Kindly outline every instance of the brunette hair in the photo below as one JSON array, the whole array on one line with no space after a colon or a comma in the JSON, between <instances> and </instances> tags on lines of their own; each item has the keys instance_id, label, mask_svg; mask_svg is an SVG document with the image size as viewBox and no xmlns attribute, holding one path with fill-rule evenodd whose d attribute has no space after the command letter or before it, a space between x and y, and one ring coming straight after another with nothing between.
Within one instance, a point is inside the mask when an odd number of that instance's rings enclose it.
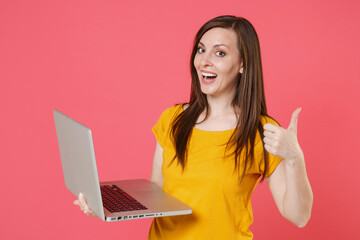
<instances>
[{"instance_id":1,"label":"brunette hair","mask_svg":"<svg viewBox=\"0 0 360 240\"><path fill-rule=\"evenodd\" d=\"M240 114L238 118L236 127L226 146L226 151L235 146L235 150L230 154L234 154L235 164L234 170L240 171L241 153L245 154L245 162L244 160L241 181L245 174L247 168L253 164L254 156L255 138L258 130L263 142L263 127L260 121L261 115L268 117L265 99L261 58L259 42L257 34L254 28L250 22L244 18L227 15L217 17L206 22L197 33L195 37L190 62L190 66L192 81L191 86L190 101L187 108L176 117L173 122L171 133L176 152L173 162L176 158L184 171L186 165L188 150L189 139L192 133L192 130L202 112L206 112L205 120L207 119L209 107L206 96L201 90L198 75L194 65L194 60L200 40L207 31L213 28L220 28L231 29L236 33L238 42L239 57L243 65L243 73L239 75L236 91L232 104L240 109ZM261 180L262 182L268 170L268 157L262 141L264 154L264 170Z\"/></svg>"}]
</instances>

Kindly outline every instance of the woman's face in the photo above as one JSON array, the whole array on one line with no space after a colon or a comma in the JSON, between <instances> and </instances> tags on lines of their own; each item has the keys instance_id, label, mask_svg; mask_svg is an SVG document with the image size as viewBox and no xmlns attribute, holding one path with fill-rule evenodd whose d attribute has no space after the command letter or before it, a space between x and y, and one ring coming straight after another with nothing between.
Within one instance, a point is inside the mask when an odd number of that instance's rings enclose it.
<instances>
[{"instance_id":1,"label":"woman's face","mask_svg":"<svg viewBox=\"0 0 360 240\"><path fill-rule=\"evenodd\" d=\"M205 33L200 40L194 60L194 65L197 71L198 77L200 81L201 91L208 96L219 96L225 94L235 94L235 91L238 79L238 75L243 71L239 56L239 51L237 47L237 37L235 32L231 29L219 28L213 28Z\"/></svg>"}]
</instances>

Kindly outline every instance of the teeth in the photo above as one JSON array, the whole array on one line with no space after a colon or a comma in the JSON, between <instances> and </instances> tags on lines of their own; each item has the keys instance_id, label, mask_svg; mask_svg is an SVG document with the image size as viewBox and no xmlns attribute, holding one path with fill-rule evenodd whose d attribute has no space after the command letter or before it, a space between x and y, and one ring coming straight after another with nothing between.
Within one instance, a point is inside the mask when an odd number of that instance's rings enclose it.
<instances>
[{"instance_id":1,"label":"teeth","mask_svg":"<svg viewBox=\"0 0 360 240\"><path fill-rule=\"evenodd\" d=\"M205 77L215 77L218 75L215 74L202 72L202 75Z\"/></svg>"}]
</instances>

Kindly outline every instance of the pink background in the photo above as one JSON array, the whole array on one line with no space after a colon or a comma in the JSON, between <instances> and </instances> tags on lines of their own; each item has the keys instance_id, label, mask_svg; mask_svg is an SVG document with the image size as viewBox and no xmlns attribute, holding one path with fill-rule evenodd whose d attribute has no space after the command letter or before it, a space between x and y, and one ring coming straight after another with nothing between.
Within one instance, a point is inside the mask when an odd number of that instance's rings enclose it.
<instances>
[{"instance_id":1,"label":"pink background","mask_svg":"<svg viewBox=\"0 0 360 240\"><path fill-rule=\"evenodd\" d=\"M199 27L209 19L222 14L232 14L245 17L253 23L259 35L262 52L267 100L269 111L283 126L287 127L292 111L299 106L303 108L299 121L299 140L305 154L309 177L314 193L314 203L312 217L305 229L298 229L280 216L265 183L258 186L253 196L254 222L252 229L256 239L359 239L360 191L357 183L360 168L358 147L360 114L359 102L360 32L360 4L356 1L321 1L317 0L289 1L241 1L237 0L207 1L184 0L180 1L107 1L96 0L72 1L41 1L1 0L0 5L0 109L1 199L0 239L82 239L117 238L146 239L151 219L112 223L104 223L97 219L86 217L72 203L74 198L64 185L52 113L52 109L56 108L92 128L101 180L150 177L155 140L150 130L165 108L188 99L190 82L188 64L193 38Z\"/></svg>"}]
</instances>

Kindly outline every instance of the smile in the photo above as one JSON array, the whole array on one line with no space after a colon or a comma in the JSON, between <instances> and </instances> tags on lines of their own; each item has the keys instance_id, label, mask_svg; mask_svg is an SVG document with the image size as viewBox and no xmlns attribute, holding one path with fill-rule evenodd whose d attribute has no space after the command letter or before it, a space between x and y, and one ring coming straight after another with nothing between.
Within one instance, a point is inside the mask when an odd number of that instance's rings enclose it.
<instances>
[{"instance_id":1,"label":"smile","mask_svg":"<svg viewBox=\"0 0 360 240\"><path fill-rule=\"evenodd\" d=\"M202 77L202 79L206 81L210 81L213 82L217 76L217 74L209 72L201 71Z\"/></svg>"},{"instance_id":2,"label":"smile","mask_svg":"<svg viewBox=\"0 0 360 240\"><path fill-rule=\"evenodd\" d=\"M214 73L205 71L201 71L202 78L201 79L203 83L208 84L213 83L218 75Z\"/></svg>"}]
</instances>

